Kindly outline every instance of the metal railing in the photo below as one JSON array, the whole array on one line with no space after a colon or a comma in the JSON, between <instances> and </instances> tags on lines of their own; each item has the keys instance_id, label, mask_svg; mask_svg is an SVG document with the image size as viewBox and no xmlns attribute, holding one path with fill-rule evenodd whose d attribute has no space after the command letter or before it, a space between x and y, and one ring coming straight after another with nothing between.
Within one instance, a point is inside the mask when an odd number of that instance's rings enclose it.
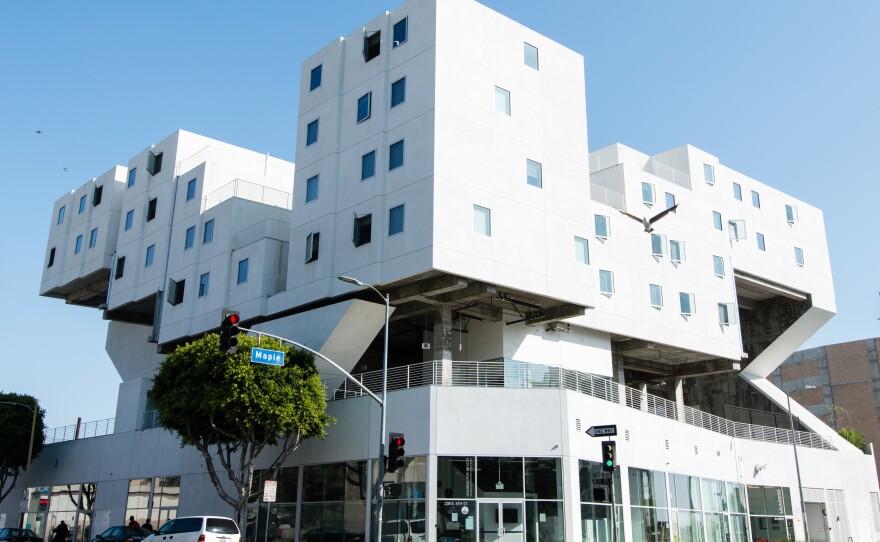
<instances>
[{"instance_id":1,"label":"metal railing","mask_svg":"<svg viewBox=\"0 0 880 542\"><path fill-rule=\"evenodd\" d=\"M158 410L148 410L144 412L144 417L142 427L142 429L150 429L154 428L159 427L158 418Z\"/></svg>"},{"instance_id":2,"label":"metal railing","mask_svg":"<svg viewBox=\"0 0 880 542\"><path fill-rule=\"evenodd\" d=\"M292 197L291 193L268 187L241 179L235 179L207 195L202 200L201 213L231 198L238 198L243 199L290 210L292 209Z\"/></svg>"},{"instance_id":3,"label":"metal railing","mask_svg":"<svg viewBox=\"0 0 880 542\"><path fill-rule=\"evenodd\" d=\"M643 168L643 171L666 180L689 190L691 189L691 185L689 175L657 161L653 159L648 159Z\"/></svg>"},{"instance_id":4,"label":"metal railing","mask_svg":"<svg viewBox=\"0 0 880 542\"><path fill-rule=\"evenodd\" d=\"M674 402L615 382L605 377L558 367L506 360L490 361L431 361L388 369L388 391L435 385L477 387L550 389L557 388L570 390L665 418L736 438L791 444L792 435L790 430L732 421L688 406L681 408ZM328 401L364 396L363 391L344 377L340 376L324 380ZM830 441L815 433L796 431L794 437L798 445L823 449L835 449ZM373 393L381 392L381 370L352 375Z\"/></svg>"},{"instance_id":5,"label":"metal railing","mask_svg":"<svg viewBox=\"0 0 880 542\"><path fill-rule=\"evenodd\" d=\"M287 287L287 279L288 275L286 272L275 277L273 287L273 295L286 291Z\"/></svg>"},{"instance_id":6,"label":"metal railing","mask_svg":"<svg viewBox=\"0 0 880 542\"><path fill-rule=\"evenodd\" d=\"M108 435L114 433L115 418L99 420L54 428L44 429L44 443L49 444L86 438Z\"/></svg>"},{"instance_id":7,"label":"metal railing","mask_svg":"<svg viewBox=\"0 0 880 542\"><path fill-rule=\"evenodd\" d=\"M625 212L625 196L620 193L601 186L596 184L590 183L590 194L592 200L612 207Z\"/></svg>"}]
</instances>

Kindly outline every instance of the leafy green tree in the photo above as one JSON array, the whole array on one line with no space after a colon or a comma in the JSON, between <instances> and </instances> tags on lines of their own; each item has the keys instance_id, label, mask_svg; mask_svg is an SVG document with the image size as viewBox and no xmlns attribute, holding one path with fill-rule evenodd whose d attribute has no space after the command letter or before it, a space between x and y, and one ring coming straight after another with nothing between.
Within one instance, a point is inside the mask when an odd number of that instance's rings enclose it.
<instances>
[{"instance_id":1,"label":"leafy green tree","mask_svg":"<svg viewBox=\"0 0 880 542\"><path fill-rule=\"evenodd\" d=\"M27 467L29 444L33 422L33 409L37 409L37 417L34 432L33 450L32 454L35 459L42 450L44 443L44 417L45 413L39 406L37 399L32 396L14 393L6 393L0 392L0 403L15 403L24 405L28 408L11 404L0 404L0 439L0 503L6 498L16 484L22 470Z\"/></svg>"},{"instance_id":2,"label":"leafy green tree","mask_svg":"<svg viewBox=\"0 0 880 542\"><path fill-rule=\"evenodd\" d=\"M202 454L211 480L221 499L233 508L243 529L246 522L246 505L251 495L255 460L267 446L277 446L278 452L269 465L271 480L276 478L278 469L295 449L307 438L325 438L327 426L335 421L327 414L324 387L315 368L313 354L285 346L272 338L263 338L260 347L285 352L285 367L250 363L250 349L257 345L257 338L240 335L236 355L219 352L219 335L211 334L179 347L164 359L154 379L151 397L157 411L159 424L179 436L182 446L193 446ZM231 491L221 483L220 474L223 470L233 487Z\"/></svg>"}]
</instances>

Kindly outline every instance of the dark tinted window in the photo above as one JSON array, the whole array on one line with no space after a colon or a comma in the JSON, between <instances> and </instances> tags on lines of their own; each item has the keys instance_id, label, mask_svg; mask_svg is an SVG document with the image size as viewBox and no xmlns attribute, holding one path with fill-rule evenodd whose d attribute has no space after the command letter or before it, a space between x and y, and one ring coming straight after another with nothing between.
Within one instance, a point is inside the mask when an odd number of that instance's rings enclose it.
<instances>
[{"instance_id":1,"label":"dark tinted window","mask_svg":"<svg viewBox=\"0 0 880 542\"><path fill-rule=\"evenodd\" d=\"M320 87L322 78L322 65L319 65L311 70L310 79L310 91Z\"/></svg>"},{"instance_id":2,"label":"dark tinted window","mask_svg":"<svg viewBox=\"0 0 880 542\"><path fill-rule=\"evenodd\" d=\"M396 23L393 27L393 47L397 47L407 41L407 18L404 19Z\"/></svg>"},{"instance_id":3,"label":"dark tinted window","mask_svg":"<svg viewBox=\"0 0 880 542\"><path fill-rule=\"evenodd\" d=\"M207 518L207 524L206 528L207 532L222 534L238 534L238 529L235 523L231 520L223 518Z\"/></svg>"},{"instance_id":4,"label":"dark tinted window","mask_svg":"<svg viewBox=\"0 0 880 542\"><path fill-rule=\"evenodd\" d=\"M365 34L364 41L364 48L363 52L365 63L380 55L381 31L376 31L370 34Z\"/></svg>"},{"instance_id":5,"label":"dark tinted window","mask_svg":"<svg viewBox=\"0 0 880 542\"><path fill-rule=\"evenodd\" d=\"M202 531L203 518L197 517L191 518L177 518L174 522L174 527L171 533L180 533Z\"/></svg>"},{"instance_id":6,"label":"dark tinted window","mask_svg":"<svg viewBox=\"0 0 880 542\"><path fill-rule=\"evenodd\" d=\"M394 107L405 101L406 87L406 78L401 78L401 79L393 83L391 87L391 107Z\"/></svg>"}]
</instances>

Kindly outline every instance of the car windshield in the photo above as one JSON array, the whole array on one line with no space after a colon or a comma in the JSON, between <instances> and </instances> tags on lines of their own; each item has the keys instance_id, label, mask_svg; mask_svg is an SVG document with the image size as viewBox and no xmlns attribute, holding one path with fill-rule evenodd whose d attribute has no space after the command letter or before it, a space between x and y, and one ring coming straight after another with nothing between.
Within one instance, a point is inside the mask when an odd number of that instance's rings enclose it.
<instances>
[{"instance_id":1,"label":"car windshield","mask_svg":"<svg viewBox=\"0 0 880 542\"><path fill-rule=\"evenodd\" d=\"M206 528L207 532L221 534L238 534L238 529L236 525L232 520L221 518L208 518Z\"/></svg>"}]
</instances>

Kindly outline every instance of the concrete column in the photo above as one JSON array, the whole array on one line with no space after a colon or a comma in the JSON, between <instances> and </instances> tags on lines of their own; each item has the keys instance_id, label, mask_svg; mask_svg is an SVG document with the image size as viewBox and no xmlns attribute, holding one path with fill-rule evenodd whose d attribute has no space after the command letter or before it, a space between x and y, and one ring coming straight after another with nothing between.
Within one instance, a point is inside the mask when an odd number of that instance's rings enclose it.
<instances>
[{"instance_id":1,"label":"concrete column","mask_svg":"<svg viewBox=\"0 0 880 542\"><path fill-rule=\"evenodd\" d=\"M451 307L447 304L443 304L438 306L435 312L434 328L433 335L434 360L441 362L441 385L451 385L452 381L452 346L453 340L452 317Z\"/></svg>"},{"instance_id":2,"label":"concrete column","mask_svg":"<svg viewBox=\"0 0 880 542\"><path fill-rule=\"evenodd\" d=\"M683 389L683 378L676 377L674 381L676 407L678 420L684 422L685 420L684 408Z\"/></svg>"}]
</instances>

